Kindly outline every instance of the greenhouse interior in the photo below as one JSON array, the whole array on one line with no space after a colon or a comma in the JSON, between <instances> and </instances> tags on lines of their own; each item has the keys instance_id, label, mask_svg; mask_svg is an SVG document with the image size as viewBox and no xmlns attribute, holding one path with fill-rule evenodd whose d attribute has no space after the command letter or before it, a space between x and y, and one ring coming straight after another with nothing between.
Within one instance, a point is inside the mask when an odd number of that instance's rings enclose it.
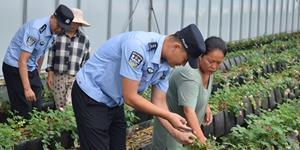
<instances>
[{"instance_id":1,"label":"greenhouse interior","mask_svg":"<svg viewBox=\"0 0 300 150\"><path fill-rule=\"evenodd\" d=\"M86 150L203 150L300 150L300 0L102 0L98 1L70 0L4 0L0 6L0 15L3 19L1 28L0 57L2 70L0 72L0 150L59 150L63 149Z\"/></svg>"}]
</instances>

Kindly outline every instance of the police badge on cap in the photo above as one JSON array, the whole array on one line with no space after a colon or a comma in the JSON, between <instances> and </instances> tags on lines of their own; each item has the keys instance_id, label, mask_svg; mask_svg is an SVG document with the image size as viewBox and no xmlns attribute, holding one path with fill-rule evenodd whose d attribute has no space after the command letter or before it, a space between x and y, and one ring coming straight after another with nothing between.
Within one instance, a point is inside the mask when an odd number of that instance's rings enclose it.
<instances>
[{"instance_id":1,"label":"police badge on cap","mask_svg":"<svg viewBox=\"0 0 300 150\"><path fill-rule=\"evenodd\" d=\"M58 25L64 29L65 31L69 31L71 26L71 23L74 18L74 16L71 10L66 6L61 4L62 5L59 5L55 11L54 15L57 19L58 21Z\"/></svg>"}]
</instances>

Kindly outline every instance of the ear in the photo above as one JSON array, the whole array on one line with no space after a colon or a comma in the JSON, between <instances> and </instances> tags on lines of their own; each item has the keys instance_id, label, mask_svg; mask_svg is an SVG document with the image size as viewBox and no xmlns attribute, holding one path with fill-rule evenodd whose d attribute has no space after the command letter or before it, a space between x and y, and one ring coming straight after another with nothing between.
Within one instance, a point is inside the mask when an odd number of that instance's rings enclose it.
<instances>
[{"instance_id":1,"label":"ear","mask_svg":"<svg viewBox=\"0 0 300 150\"><path fill-rule=\"evenodd\" d=\"M181 48L181 44L179 42L175 42L174 44L174 48L177 48L175 49L180 48Z\"/></svg>"}]
</instances>

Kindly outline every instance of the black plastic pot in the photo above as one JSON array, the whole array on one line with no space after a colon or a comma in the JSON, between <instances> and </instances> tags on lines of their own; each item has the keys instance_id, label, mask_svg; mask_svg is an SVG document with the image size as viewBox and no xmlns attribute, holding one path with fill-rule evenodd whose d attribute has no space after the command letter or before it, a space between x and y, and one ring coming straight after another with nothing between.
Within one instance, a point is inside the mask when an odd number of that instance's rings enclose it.
<instances>
[{"instance_id":1,"label":"black plastic pot","mask_svg":"<svg viewBox=\"0 0 300 150\"><path fill-rule=\"evenodd\" d=\"M260 98L255 98L255 103L256 107L253 106L254 114L259 115L260 115L262 107L262 99Z\"/></svg>"},{"instance_id":2,"label":"black plastic pot","mask_svg":"<svg viewBox=\"0 0 300 150\"><path fill-rule=\"evenodd\" d=\"M289 93L288 91L291 91L287 88L281 91L282 98L282 101L284 102L288 99L289 95L288 97Z\"/></svg>"},{"instance_id":3,"label":"black plastic pot","mask_svg":"<svg viewBox=\"0 0 300 150\"><path fill-rule=\"evenodd\" d=\"M246 78L244 76L240 75L238 75L236 79L237 81L240 85L245 84L245 80Z\"/></svg>"},{"instance_id":4,"label":"black plastic pot","mask_svg":"<svg viewBox=\"0 0 300 150\"><path fill-rule=\"evenodd\" d=\"M276 62L275 64L275 68L277 72L280 72L284 70L282 63L283 62Z\"/></svg>"},{"instance_id":5,"label":"black plastic pot","mask_svg":"<svg viewBox=\"0 0 300 150\"><path fill-rule=\"evenodd\" d=\"M28 145L29 147L29 141L23 141L19 143L14 146L14 150L28 150L29 149Z\"/></svg>"},{"instance_id":6,"label":"black plastic pot","mask_svg":"<svg viewBox=\"0 0 300 150\"><path fill-rule=\"evenodd\" d=\"M241 63L242 62L244 62L248 59L244 56L240 56Z\"/></svg>"},{"instance_id":7,"label":"black plastic pot","mask_svg":"<svg viewBox=\"0 0 300 150\"><path fill-rule=\"evenodd\" d=\"M263 68L263 73L266 74L268 73L268 66L266 64Z\"/></svg>"},{"instance_id":8,"label":"black plastic pot","mask_svg":"<svg viewBox=\"0 0 300 150\"><path fill-rule=\"evenodd\" d=\"M290 92L288 95L288 98L293 99L295 99L297 97L294 92Z\"/></svg>"},{"instance_id":9,"label":"black plastic pot","mask_svg":"<svg viewBox=\"0 0 300 150\"><path fill-rule=\"evenodd\" d=\"M55 103L53 102L44 102L42 105L41 109L43 110L41 111L47 111L49 109L54 109L52 110L57 109L55 107Z\"/></svg>"},{"instance_id":10,"label":"black plastic pot","mask_svg":"<svg viewBox=\"0 0 300 150\"><path fill-rule=\"evenodd\" d=\"M61 134L61 135L59 139L60 142L62 147L66 148L64 149L70 149L73 145L74 147L74 140L71 135L71 131L63 131Z\"/></svg>"},{"instance_id":11,"label":"black plastic pot","mask_svg":"<svg viewBox=\"0 0 300 150\"><path fill-rule=\"evenodd\" d=\"M240 114L237 116L235 116L236 124L242 126L244 126L246 122L245 121L245 111L244 110L240 110Z\"/></svg>"},{"instance_id":12,"label":"black plastic pot","mask_svg":"<svg viewBox=\"0 0 300 150\"><path fill-rule=\"evenodd\" d=\"M273 109L277 106L274 93L274 90L273 90L269 92L269 98L268 96L269 104L269 108L272 109Z\"/></svg>"},{"instance_id":13,"label":"black plastic pot","mask_svg":"<svg viewBox=\"0 0 300 150\"><path fill-rule=\"evenodd\" d=\"M237 66L240 66L241 62L240 56L236 57L234 59Z\"/></svg>"},{"instance_id":14,"label":"black plastic pot","mask_svg":"<svg viewBox=\"0 0 300 150\"><path fill-rule=\"evenodd\" d=\"M202 131L205 136L205 137L209 137L213 135L214 135L214 129L213 122L209 125L201 125L201 127Z\"/></svg>"},{"instance_id":15,"label":"black plastic pot","mask_svg":"<svg viewBox=\"0 0 300 150\"><path fill-rule=\"evenodd\" d=\"M296 89L295 91L295 95L298 97L300 97L300 89Z\"/></svg>"},{"instance_id":16,"label":"black plastic pot","mask_svg":"<svg viewBox=\"0 0 300 150\"><path fill-rule=\"evenodd\" d=\"M225 135L229 133L232 127L236 126L236 124L235 115L232 113L228 111L224 111L225 123Z\"/></svg>"},{"instance_id":17,"label":"black plastic pot","mask_svg":"<svg viewBox=\"0 0 300 150\"><path fill-rule=\"evenodd\" d=\"M214 131L214 135L215 137L219 137L225 134L225 121L224 112L222 111L220 112L219 112L213 116L213 121Z\"/></svg>"},{"instance_id":18,"label":"black plastic pot","mask_svg":"<svg viewBox=\"0 0 300 150\"><path fill-rule=\"evenodd\" d=\"M221 63L220 68L220 70L225 71L226 71L226 68L224 63Z\"/></svg>"},{"instance_id":19,"label":"black plastic pot","mask_svg":"<svg viewBox=\"0 0 300 150\"><path fill-rule=\"evenodd\" d=\"M260 73L259 73L255 70L254 69L253 74L254 78L257 79L260 75Z\"/></svg>"},{"instance_id":20,"label":"black plastic pot","mask_svg":"<svg viewBox=\"0 0 300 150\"><path fill-rule=\"evenodd\" d=\"M230 62L228 61L230 60L225 60L224 63L225 67L227 71L230 70L231 66Z\"/></svg>"},{"instance_id":21,"label":"black plastic pot","mask_svg":"<svg viewBox=\"0 0 300 150\"><path fill-rule=\"evenodd\" d=\"M229 61L231 65L231 68L233 66L237 66L237 65L234 58L230 58Z\"/></svg>"},{"instance_id":22,"label":"black plastic pot","mask_svg":"<svg viewBox=\"0 0 300 150\"><path fill-rule=\"evenodd\" d=\"M8 121L6 120L8 117L8 116L7 112L0 112L0 123L3 123Z\"/></svg>"},{"instance_id":23,"label":"black plastic pot","mask_svg":"<svg viewBox=\"0 0 300 150\"><path fill-rule=\"evenodd\" d=\"M222 89L222 87L220 83L216 83L218 84L213 84L212 87L212 93L216 92L217 90Z\"/></svg>"},{"instance_id":24,"label":"black plastic pot","mask_svg":"<svg viewBox=\"0 0 300 150\"><path fill-rule=\"evenodd\" d=\"M245 112L246 116L250 114L253 114L254 112L253 107L249 99L245 97L243 100L243 101L245 108Z\"/></svg>"},{"instance_id":25,"label":"black plastic pot","mask_svg":"<svg viewBox=\"0 0 300 150\"><path fill-rule=\"evenodd\" d=\"M268 110L269 106L269 102L268 98L262 98L261 104L261 108L265 110Z\"/></svg>"},{"instance_id":26,"label":"black plastic pot","mask_svg":"<svg viewBox=\"0 0 300 150\"><path fill-rule=\"evenodd\" d=\"M43 145L42 140L41 138L37 138L37 139L30 140L28 143L28 149L31 150L42 150L43 149Z\"/></svg>"},{"instance_id":27,"label":"black plastic pot","mask_svg":"<svg viewBox=\"0 0 300 150\"><path fill-rule=\"evenodd\" d=\"M273 73L274 71L272 65L268 64L267 67L268 73Z\"/></svg>"},{"instance_id":28,"label":"black plastic pot","mask_svg":"<svg viewBox=\"0 0 300 150\"><path fill-rule=\"evenodd\" d=\"M278 104L282 104L283 102L281 93L279 88L276 88L274 89L275 99Z\"/></svg>"}]
</instances>

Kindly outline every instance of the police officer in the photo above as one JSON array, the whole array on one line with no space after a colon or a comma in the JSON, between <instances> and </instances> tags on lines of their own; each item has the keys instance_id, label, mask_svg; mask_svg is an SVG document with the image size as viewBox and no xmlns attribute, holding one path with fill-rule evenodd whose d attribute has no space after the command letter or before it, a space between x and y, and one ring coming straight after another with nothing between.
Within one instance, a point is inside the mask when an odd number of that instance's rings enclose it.
<instances>
[{"instance_id":1,"label":"police officer","mask_svg":"<svg viewBox=\"0 0 300 150\"><path fill-rule=\"evenodd\" d=\"M72 91L72 102L77 124L80 143L80 148L85 149L113 150L120 149L125 150L126 125L123 106L124 102L136 109L165 119L165 125L178 141L184 144L191 143L193 134L189 132L180 132L191 129L186 126L186 120L177 114L169 112L166 103L166 92L168 88L168 80L172 67L179 65L183 65L188 61L192 67L197 68L197 58L205 49L203 38L198 28L193 23L175 34L167 36L160 35L156 33L142 32L130 32L124 33L110 39L101 46L79 71L76 76ZM138 94L148 88L151 84L152 88L152 95L151 99L152 103Z\"/></svg>"},{"instance_id":2,"label":"police officer","mask_svg":"<svg viewBox=\"0 0 300 150\"><path fill-rule=\"evenodd\" d=\"M6 54L4 58L3 67L2 67L10 102L11 109L18 112L18 114L27 118L30 117L28 113L32 110L32 106L39 109L41 106L41 100L42 84L39 75L39 71L41 67L43 61L44 55L53 42L53 34L57 34L62 33L70 28L71 23L74 17L72 11L67 7L63 5L59 5L55 12L51 17L47 17L30 21L24 24L16 33L11 41L10 45L8 46Z\"/></svg>"}]
</instances>

